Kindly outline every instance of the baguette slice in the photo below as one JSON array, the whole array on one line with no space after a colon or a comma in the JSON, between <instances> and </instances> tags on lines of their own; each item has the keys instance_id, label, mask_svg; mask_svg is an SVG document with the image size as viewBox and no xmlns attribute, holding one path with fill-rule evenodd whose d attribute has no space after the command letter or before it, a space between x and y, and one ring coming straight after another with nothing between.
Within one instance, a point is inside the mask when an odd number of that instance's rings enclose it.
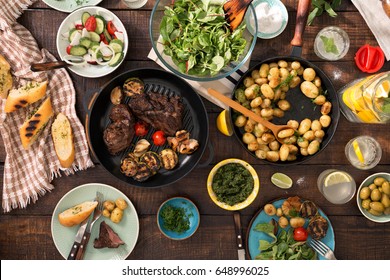
<instances>
[{"instance_id":1,"label":"baguette slice","mask_svg":"<svg viewBox=\"0 0 390 280\"><path fill-rule=\"evenodd\" d=\"M58 215L58 219L61 225L68 227L71 227L79 224L89 217L89 216L94 210L97 207L98 203L97 201L86 201L82 203L67 209Z\"/></svg>"},{"instance_id":2,"label":"baguette slice","mask_svg":"<svg viewBox=\"0 0 390 280\"><path fill-rule=\"evenodd\" d=\"M13 89L10 91L6 101L5 108L5 112L8 113L12 112L36 102L45 96L46 91L48 82L46 81L42 82L32 81L17 89Z\"/></svg>"},{"instance_id":3,"label":"baguette slice","mask_svg":"<svg viewBox=\"0 0 390 280\"><path fill-rule=\"evenodd\" d=\"M28 149L36 140L45 127L48 122L53 115L53 111L50 98L49 96L41 105L36 112L32 115L30 119L26 120L22 126L19 131L21 139L22 144L25 149Z\"/></svg>"},{"instance_id":4,"label":"baguette slice","mask_svg":"<svg viewBox=\"0 0 390 280\"><path fill-rule=\"evenodd\" d=\"M0 55L0 97L3 98L7 98L8 93L9 91L12 87L13 81L12 76L10 72L10 65L2 55Z\"/></svg>"},{"instance_id":5,"label":"baguette slice","mask_svg":"<svg viewBox=\"0 0 390 280\"><path fill-rule=\"evenodd\" d=\"M67 117L63 114L59 113L56 118L52 125L51 130L52 137L56 153L62 167L65 168L69 168L72 164L75 158L75 154L74 141L72 129L69 121Z\"/></svg>"}]
</instances>

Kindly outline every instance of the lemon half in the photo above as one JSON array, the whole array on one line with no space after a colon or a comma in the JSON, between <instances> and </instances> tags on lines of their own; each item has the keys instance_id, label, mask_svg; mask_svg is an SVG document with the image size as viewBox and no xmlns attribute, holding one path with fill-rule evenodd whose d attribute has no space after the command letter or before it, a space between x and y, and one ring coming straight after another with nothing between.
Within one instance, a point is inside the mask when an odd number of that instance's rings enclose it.
<instances>
[{"instance_id":1,"label":"lemon half","mask_svg":"<svg viewBox=\"0 0 390 280\"><path fill-rule=\"evenodd\" d=\"M337 184L351 182L351 178L345 173L344 172L336 171L337 172L333 172L326 177L324 182L324 186L327 187Z\"/></svg>"},{"instance_id":2,"label":"lemon half","mask_svg":"<svg viewBox=\"0 0 390 280\"><path fill-rule=\"evenodd\" d=\"M278 187L283 189L287 189L292 187L293 183L292 179L288 176L286 174L280 173L274 173L271 178L271 182Z\"/></svg>"},{"instance_id":3,"label":"lemon half","mask_svg":"<svg viewBox=\"0 0 390 280\"><path fill-rule=\"evenodd\" d=\"M218 116L216 121L217 129L222 133L227 136L229 136L233 135L233 129L231 125L229 120L227 119L228 117L227 113L229 112L227 110L223 110Z\"/></svg>"}]
</instances>

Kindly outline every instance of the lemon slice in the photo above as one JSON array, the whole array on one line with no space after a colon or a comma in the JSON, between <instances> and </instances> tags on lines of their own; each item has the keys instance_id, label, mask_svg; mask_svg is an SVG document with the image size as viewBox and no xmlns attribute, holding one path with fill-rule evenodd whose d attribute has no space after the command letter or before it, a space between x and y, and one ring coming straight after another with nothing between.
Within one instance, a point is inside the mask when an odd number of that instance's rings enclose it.
<instances>
[{"instance_id":1,"label":"lemon slice","mask_svg":"<svg viewBox=\"0 0 390 280\"><path fill-rule=\"evenodd\" d=\"M357 140L354 140L352 143L354 151L358 159L361 163L364 163L364 157L362 153L358 143Z\"/></svg>"},{"instance_id":2,"label":"lemon slice","mask_svg":"<svg viewBox=\"0 0 390 280\"><path fill-rule=\"evenodd\" d=\"M280 188L285 189L291 188L293 184L292 179L288 176L282 173L274 173L271 178L271 182L275 185Z\"/></svg>"},{"instance_id":3,"label":"lemon slice","mask_svg":"<svg viewBox=\"0 0 390 280\"><path fill-rule=\"evenodd\" d=\"M233 133L233 129L230 124L230 123L227 118L227 110L223 110L218 116L216 121L217 127L218 130L222 133L227 136L231 136Z\"/></svg>"},{"instance_id":4,"label":"lemon slice","mask_svg":"<svg viewBox=\"0 0 390 280\"><path fill-rule=\"evenodd\" d=\"M327 187L337 184L351 182L351 180L349 176L343 172L337 171L330 174L326 177L324 182L324 186Z\"/></svg>"}]
</instances>

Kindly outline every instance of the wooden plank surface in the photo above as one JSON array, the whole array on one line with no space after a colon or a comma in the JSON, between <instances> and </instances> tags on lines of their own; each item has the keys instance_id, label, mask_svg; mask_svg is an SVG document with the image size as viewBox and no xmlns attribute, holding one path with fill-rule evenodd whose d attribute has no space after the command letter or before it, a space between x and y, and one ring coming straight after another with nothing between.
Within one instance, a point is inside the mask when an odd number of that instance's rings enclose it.
<instances>
[{"instance_id":1,"label":"wooden plank surface","mask_svg":"<svg viewBox=\"0 0 390 280\"><path fill-rule=\"evenodd\" d=\"M252 217L269 201L282 197L296 195L315 201L328 216L334 228L336 244L336 256L340 259L390 259L390 224L380 224L369 221L358 210L355 198L345 205L335 205L328 202L318 191L316 182L319 174L325 169L335 168L349 172L353 177L358 185L369 175L376 172L390 172L390 158L389 125L365 125L350 123L341 115L336 133L327 148L311 160L304 164L291 167L277 167L266 162L256 159L246 152L234 135L228 138L217 131L215 121L221 109L215 105L203 99L206 105L210 126L210 142L214 148L214 155L209 165L205 167L197 167L184 178L173 184L163 188L147 189L132 187L118 180L110 174L95 160L95 167L75 174L53 179L54 190L44 195L34 204L29 205L26 209L18 209L0 215L0 259L63 259L54 244L51 234L51 220L53 211L59 200L69 191L79 185L94 182L112 185L127 195L137 210L140 222L140 234L136 247L128 259L237 259L232 213L221 209L212 202L207 193L206 184L207 176L214 164L226 158L234 157L244 159L253 165L260 177L260 194L250 206L241 211L244 230L246 232ZM334 18L324 15L316 19L313 26L308 26L305 31L302 57L314 63L330 78L336 90L358 77L363 77L367 75L358 70L353 60L357 49L365 43L377 45L375 38L356 9L350 1L343 1L342 6L337 10L338 16ZM120 1L103 0L100 5L111 10L123 21L129 36L129 50L124 63L113 73L100 79L84 79L70 72L77 94L76 110L80 119L84 124L86 111L83 105L84 97L97 90L117 75L125 71L140 68L160 68L156 64L148 59L147 55L152 46L148 34L149 17L155 1L151 0L140 10L130 10ZM157 209L164 200L173 196L186 196L193 200L198 207L201 214L201 226L194 236L187 240L179 242L169 240L160 233L155 222ZM41 1L38 1L26 11L18 21L29 29L37 41L39 46L47 49L58 58L55 40L58 28L63 20L68 14L53 10ZM314 54L313 47L314 38L320 29L330 25L341 26L350 35L351 43L349 52L342 60L332 63L321 60ZM351 166L344 155L344 146L351 138L363 134L370 135L377 139L383 150L383 155L379 165L368 171L361 171ZM285 31L275 39L267 40L258 39L251 60L251 65L255 65L267 58L278 56L288 56L291 51L290 43L294 29L297 0L283 0L289 12L289 23ZM270 178L274 172L282 172L290 176L294 182L294 186L288 190L282 190L272 185ZM4 174L4 164L6 156L2 140L0 140L0 174ZM390 63L386 62L381 71L390 71ZM205 162L210 154L207 150L201 161ZM0 186L4 177L0 176Z\"/></svg>"}]
</instances>

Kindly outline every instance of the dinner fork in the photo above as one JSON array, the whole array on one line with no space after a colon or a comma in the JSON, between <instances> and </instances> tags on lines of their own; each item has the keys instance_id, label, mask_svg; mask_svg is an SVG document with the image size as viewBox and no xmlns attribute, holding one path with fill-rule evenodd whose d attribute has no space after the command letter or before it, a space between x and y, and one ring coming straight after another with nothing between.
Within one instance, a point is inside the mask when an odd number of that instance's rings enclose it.
<instances>
[{"instance_id":1,"label":"dinner fork","mask_svg":"<svg viewBox=\"0 0 390 280\"><path fill-rule=\"evenodd\" d=\"M77 252L76 256L76 260L80 260L83 259L83 256L90 238L91 232L92 229L95 222L101 217L103 209L104 196L101 192L97 191L96 194L96 200L98 203L97 207L95 208L93 217L91 221L88 225L85 232L83 237L78 251Z\"/></svg>"},{"instance_id":2,"label":"dinner fork","mask_svg":"<svg viewBox=\"0 0 390 280\"><path fill-rule=\"evenodd\" d=\"M322 242L321 241L312 239L311 241L308 241L309 246L311 247L318 253L322 256L329 260L337 260L335 256L333 251L325 244Z\"/></svg>"}]
</instances>

